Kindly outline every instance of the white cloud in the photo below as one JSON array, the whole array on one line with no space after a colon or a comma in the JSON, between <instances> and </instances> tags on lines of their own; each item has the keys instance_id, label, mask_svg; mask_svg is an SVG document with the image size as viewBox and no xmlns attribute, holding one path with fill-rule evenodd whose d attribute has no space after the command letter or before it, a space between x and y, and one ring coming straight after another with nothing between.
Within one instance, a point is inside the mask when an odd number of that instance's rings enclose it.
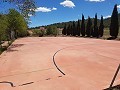
<instances>
[{"instance_id":1,"label":"white cloud","mask_svg":"<svg viewBox=\"0 0 120 90\"><path fill-rule=\"evenodd\" d=\"M120 9L120 5L117 5L117 8Z\"/></svg>"},{"instance_id":2,"label":"white cloud","mask_svg":"<svg viewBox=\"0 0 120 90\"><path fill-rule=\"evenodd\" d=\"M66 0L62 2L59 4L65 6L63 7L67 7L71 8L75 7L75 5L72 1L68 0Z\"/></svg>"},{"instance_id":3,"label":"white cloud","mask_svg":"<svg viewBox=\"0 0 120 90\"><path fill-rule=\"evenodd\" d=\"M54 10L56 10L58 9L53 7L53 8L41 7L39 7L34 11L39 12L50 12Z\"/></svg>"},{"instance_id":4,"label":"white cloud","mask_svg":"<svg viewBox=\"0 0 120 90\"><path fill-rule=\"evenodd\" d=\"M112 15L108 15L103 17L104 19L112 17L110 16Z\"/></svg>"},{"instance_id":5,"label":"white cloud","mask_svg":"<svg viewBox=\"0 0 120 90\"><path fill-rule=\"evenodd\" d=\"M106 0L87 0L85 1L96 2L102 2Z\"/></svg>"},{"instance_id":6,"label":"white cloud","mask_svg":"<svg viewBox=\"0 0 120 90\"><path fill-rule=\"evenodd\" d=\"M53 7L52 10L57 10L57 8Z\"/></svg>"}]
</instances>

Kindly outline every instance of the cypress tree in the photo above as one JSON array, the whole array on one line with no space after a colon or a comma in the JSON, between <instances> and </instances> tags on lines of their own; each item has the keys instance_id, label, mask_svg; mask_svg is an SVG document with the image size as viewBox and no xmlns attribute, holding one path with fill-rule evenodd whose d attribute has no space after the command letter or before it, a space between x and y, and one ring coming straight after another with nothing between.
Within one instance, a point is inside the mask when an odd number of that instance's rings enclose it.
<instances>
[{"instance_id":1,"label":"cypress tree","mask_svg":"<svg viewBox=\"0 0 120 90\"><path fill-rule=\"evenodd\" d=\"M88 15L88 19L86 29L86 33L87 37L90 37L91 35L92 26L92 22L89 16Z\"/></svg>"},{"instance_id":2,"label":"cypress tree","mask_svg":"<svg viewBox=\"0 0 120 90\"><path fill-rule=\"evenodd\" d=\"M81 28L81 34L84 38L85 34L85 24L84 15L82 13L82 17Z\"/></svg>"},{"instance_id":3,"label":"cypress tree","mask_svg":"<svg viewBox=\"0 0 120 90\"><path fill-rule=\"evenodd\" d=\"M75 36L79 35L78 34L77 27L75 23Z\"/></svg>"},{"instance_id":4,"label":"cypress tree","mask_svg":"<svg viewBox=\"0 0 120 90\"><path fill-rule=\"evenodd\" d=\"M67 30L67 35L70 35L70 25L68 25Z\"/></svg>"},{"instance_id":5,"label":"cypress tree","mask_svg":"<svg viewBox=\"0 0 120 90\"><path fill-rule=\"evenodd\" d=\"M74 36L78 35L77 26L76 21L75 23L74 32L75 30L74 35Z\"/></svg>"},{"instance_id":6,"label":"cypress tree","mask_svg":"<svg viewBox=\"0 0 120 90\"><path fill-rule=\"evenodd\" d=\"M76 36L76 28L74 20L73 22L73 27L72 25L73 31L73 36Z\"/></svg>"},{"instance_id":7,"label":"cypress tree","mask_svg":"<svg viewBox=\"0 0 120 90\"><path fill-rule=\"evenodd\" d=\"M70 25L70 35L73 36L73 27L74 26Z\"/></svg>"},{"instance_id":8,"label":"cypress tree","mask_svg":"<svg viewBox=\"0 0 120 90\"><path fill-rule=\"evenodd\" d=\"M68 27L68 25L66 28L66 35L68 35L68 30L69 32Z\"/></svg>"},{"instance_id":9,"label":"cypress tree","mask_svg":"<svg viewBox=\"0 0 120 90\"><path fill-rule=\"evenodd\" d=\"M119 26L118 17L117 5L117 3L114 7L111 18L110 30L110 34L113 38L117 38L119 30Z\"/></svg>"},{"instance_id":10,"label":"cypress tree","mask_svg":"<svg viewBox=\"0 0 120 90\"><path fill-rule=\"evenodd\" d=\"M95 14L94 25L93 37L98 37L99 36L97 23L97 14Z\"/></svg>"},{"instance_id":11,"label":"cypress tree","mask_svg":"<svg viewBox=\"0 0 120 90\"><path fill-rule=\"evenodd\" d=\"M65 35L67 34L67 30L66 23L62 31L62 34Z\"/></svg>"},{"instance_id":12,"label":"cypress tree","mask_svg":"<svg viewBox=\"0 0 120 90\"><path fill-rule=\"evenodd\" d=\"M92 24L91 27L91 35L89 35L93 37L94 33L94 29Z\"/></svg>"},{"instance_id":13,"label":"cypress tree","mask_svg":"<svg viewBox=\"0 0 120 90\"><path fill-rule=\"evenodd\" d=\"M103 20L103 16L101 16L101 20L99 28L99 37L102 37L104 32L104 27Z\"/></svg>"},{"instance_id":14,"label":"cypress tree","mask_svg":"<svg viewBox=\"0 0 120 90\"><path fill-rule=\"evenodd\" d=\"M78 18L77 27L77 35L80 36L80 20Z\"/></svg>"}]
</instances>

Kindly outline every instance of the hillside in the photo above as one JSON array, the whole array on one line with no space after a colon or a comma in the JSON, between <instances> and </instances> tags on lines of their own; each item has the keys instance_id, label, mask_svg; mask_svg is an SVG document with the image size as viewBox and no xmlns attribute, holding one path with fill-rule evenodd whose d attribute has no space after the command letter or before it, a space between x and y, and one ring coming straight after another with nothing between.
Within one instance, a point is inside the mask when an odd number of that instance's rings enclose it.
<instances>
[{"instance_id":1,"label":"hillside","mask_svg":"<svg viewBox=\"0 0 120 90\"><path fill-rule=\"evenodd\" d=\"M63 22L51 24L52 25L54 25L58 27L59 28L63 28L65 24L67 25L72 24L72 21L67 21L69 22ZM111 18L107 18L105 19L104 20L104 26L107 28L109 28L111 20ZM118 16L119 18L119 27L120 25L120 12ZM35 28L34 29L36 28L37 30L40 26L31 28L31 29ZM98 21L98 27L100 23L100 22L99 18ZM94 22L94 18L92 18L92 24ZM85 23L87 23L87 19L86 18ZM77 25L77 21L75 21L76 23ZM49 26L51 25L46 25ZM43 25L43 27L44 27L44 26ZM46 27L46 26L45 25L45 27Z\"/></svg>"},{"instance_id":2,"label":"hillside","mask_svg":"<svg viewBox=\"0 0 120 90\"><path fill-rule=\"evenodd\" d=\"M72 21L68 21L70 22L66 22L51 24L57 26L59 28L65 27L64 26L65 24L69 25L67 24L72 24ZM104 25L105 27L109 27L110 26L111 18L107 18L105 19L104 20ZM118 16L119 17L118 21L119 19L119 27L120 25L120 12ZM100 20L98 18L98 26L100 24ZM94 22L94 18L92 18L92 22ZM87 19L86 18L85 23L87 23Z\"/></svg>"}]
</instances>

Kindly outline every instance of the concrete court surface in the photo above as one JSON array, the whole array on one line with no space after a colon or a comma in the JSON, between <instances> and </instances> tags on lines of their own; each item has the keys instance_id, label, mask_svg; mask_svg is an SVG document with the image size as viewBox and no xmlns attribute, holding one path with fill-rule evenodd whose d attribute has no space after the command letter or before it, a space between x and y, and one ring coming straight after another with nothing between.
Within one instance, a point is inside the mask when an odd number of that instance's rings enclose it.
<instances>
[{"instance_id":1,"label":"concrete court surface","mask_svg":"<svg viewBox=\"0 0 120 90\"><path fill-rule=\"evenodd\" d=\"M0 56L0 90L102 90L109 87L111 81L120 62L120 42L118 41L111 41L96 39L85 38L67 37L26 37L28 38L23 38L15 40L15 42L1 55ZM120 84L120 73L119 73L115 81L114 85L116 85ZM55 63L57 66L61 71L61 72L56 68ZM53 55L54 57L54 62L53 59ZM64 73L65 75L61 74Z\"/></svg>"}]
</instances>

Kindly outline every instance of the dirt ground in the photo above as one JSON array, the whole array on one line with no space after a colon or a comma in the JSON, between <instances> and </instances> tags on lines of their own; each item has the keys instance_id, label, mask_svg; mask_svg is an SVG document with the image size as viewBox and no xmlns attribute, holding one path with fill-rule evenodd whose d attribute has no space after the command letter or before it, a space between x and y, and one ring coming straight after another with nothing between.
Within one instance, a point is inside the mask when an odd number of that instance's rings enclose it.
<instances>
[{"instance_id":1,"label":"dirt ground","mask_svg":"<svg viewBox=\"0 0 120 90\"><path fill-rule=\"evenodd\" d=\"M29 37L25 38L18 39L1 55L0 56L0 90L101 90L109 87L111 81L120 62L120 42L118 41L111 41L96 39L79 38L73 37ZM119 72L118 76L115 81L114 85L120 84L120 74Z\"/></svg>"}]
</instances>

